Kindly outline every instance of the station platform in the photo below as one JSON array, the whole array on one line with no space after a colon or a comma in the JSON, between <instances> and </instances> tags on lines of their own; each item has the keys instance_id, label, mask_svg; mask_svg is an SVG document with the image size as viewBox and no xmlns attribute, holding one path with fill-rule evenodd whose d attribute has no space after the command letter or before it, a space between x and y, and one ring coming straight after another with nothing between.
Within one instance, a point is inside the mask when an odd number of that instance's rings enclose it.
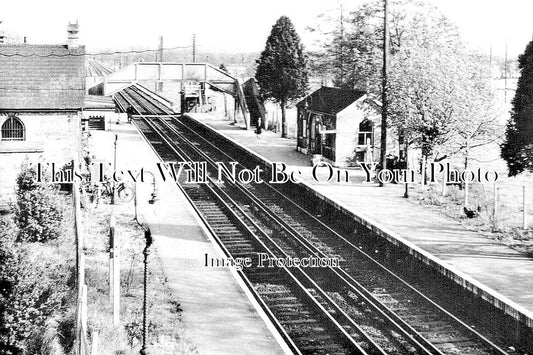
<instances>
[{"instance_id":1,"label":"station platform","mask_svg":"<svg viewBox=\"0 0 533 355\"><path fill-rule=\"evenodd\" d=\"M407 199L403 198L404 186L391 184L381 187L376 184L357 183L364 179L364 173L360 170L350 170L350 183L315 182L308 173L311 169L310 157L296 151L296 140L281 138L279 133L264 130L258 138L252 129L247 130L228 119L207 114L193 114L189 116L232 141L268 164L272 162L284 162L292 168L302 171L303 184L309 192L330 203L396 245L400 245L425 263L435 268L467 289L477 294L533 329L533 260L506 246L479 233L465 229L460 223L414 203Z\"/></svg>"},{"instance_id":2,"label":"station platform","mask_svg":"<svg viewBox=\"0 0 533 355\"><path fill-rule=\"evenodd\" d=\"M205 253L212 257L222 257L222 253L211 239L208 231L175 183L169 180L162 182L156 164L160 162L159 158L137 130L133 124L109 124L108 131L91 131L91 154L95 155L95 161L103 161L113 164L115 134L117 138L116 161L118 171L132 170L135 175L141 168L153 172L157 180L157 202L151 205L147 202L153 189L153 179L147 172L144 176L144 183L138 183L138 213L140 221L149 225L153 235L155 250L151 254L152 264L158 258L173 294L178 300L182 309L181 318L186 336L200 354L283 354L287 351L278 342L272 327L236 278L233 270L221 267L205 267ZM133 200L127 206L133 211Z\"/></svg>"}]
</instances>

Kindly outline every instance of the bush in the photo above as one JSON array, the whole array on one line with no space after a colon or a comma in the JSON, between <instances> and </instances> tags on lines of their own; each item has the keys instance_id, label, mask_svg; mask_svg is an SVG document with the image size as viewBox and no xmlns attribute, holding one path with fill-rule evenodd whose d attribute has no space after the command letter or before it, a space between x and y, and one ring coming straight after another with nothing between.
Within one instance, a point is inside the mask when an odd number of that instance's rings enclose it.
<instances>
[{"instance_id":1,"label":"bush","mask_svg":"<svg viewBox=\"0 0 533 355\"><path fill-rule=\"evenodd\" d=\"M74 347L74 342L76 335L76 325L77 320L76 315L75 305L68 311L62 315L58 322L57 328L57 332L59 336L59 341L66 353L70 353Z\"/></svg>"},{"instance_id":2,"label":"bush","mask_svg":"<svg viewBox=\"0 0 533 355\"><path fill-rule=\"evenodd\" d=\"M54 314L62 309L70 294L65 281L67 265L58 264L58 260L42 260L43 266L34 259L40 258L40 254L32 256L28 252L23 252L24 258L19 258L19 263L11 270L17 272L17 281L6 299L2 312L2 324L1 329L4 336L0 341L0 354L23 353L27 350L41 346L40 342L44 338L37 336L44 334L47 328L47 323Z\"/></svg>"},{"instance_id":3,"label":"bush","mask_svg":"<svg viewBox=\"0 0 533 355\"><path fill-rule=\"evenodd\" d=\"M61 204L61 197L57 191L45 186L39 186L34 190L25 192L17 196L17 203L16 218L19 228L18 238L20 241L35 242L44 242L48 240L55 239L61 234L61 221L63 217L63 212Z\"/></svg>"},{"instance_id":4,"label":"bush","mask_svg":"<svg viewBox=\"0 0 533 355\"><path fill-rule=\"evenodd\" d=\"M63 199L56 186L50 184L45 182L41 183L37 183L37 174L34 168L24 164L19 175L17 177L17 197L16 220L19 228L18 241L39 242L44 242L48 240L55 239L61 234L61 221L63 217L63 209L62 207Z\"/></svg>"},{"instance_id":5,"label":"bush","mask_svg":"<svg viewBox=\"0 0 533 355\"><path fill-rule=\"evenodd\" d=\"M62 220L66 208L62 205L66 200L53 184L38 183L35 169L25 164L17 178L17 203L15 207L14 215L7 215L0 219L0 354L37 354L56 353L62 348L67 351L72 347L72 334L66 329L72 325L72 316L68 314L76 307L68 301L73 299L73 277L72 238L66 231L67 226ZM32 243L37 241L42 242L58 238L54 243Z\"/></svg>"},{"instance_id":6,"label":"bush","mask_svg":"<svg viewBox=\"0 0 533 355\"><path fill-rule=\"evenodd\" d=\"M17 188L17 193L22 193L36 189L39 185L37 177L37 172L34 167L30 166L26 160L21 166L21 170L17 176L16 182Z\"/></svg>"},{"instance_id":7,"label":"bush","mask_svg":"<svg viewBox=\"0 0 533 355\"><path fill-rule=\"evenodd\" d=\"M9 312L11 305L11 301L18 279L18 269L19 255L17 246L14 240L16 234L16 230L13 224L8 221L0 221L0 312L0 354L12 354L17 353L17 348L15 344L9 320L11 319Z\"/></svg>"},{"instance_id":8,"label":"bush","mask_svg":"<svg viewBox=\"0 0 533 355\"><path fill-rule=\"evenodd\" d=\"M72 262L63 250L53 247L31 244L18 243L14 241L16 234L6 228L0 234L0 282L2 286L0 290L0 354L42 353L39 349L46 345L42 343L51 336L44 335L54 333L50 327L52 318L68 309L68 305L73 293L69 286L69 282L72 275ZM65 339L61 345L65 346L70 339Z\"/></svg>"}]
</instances>

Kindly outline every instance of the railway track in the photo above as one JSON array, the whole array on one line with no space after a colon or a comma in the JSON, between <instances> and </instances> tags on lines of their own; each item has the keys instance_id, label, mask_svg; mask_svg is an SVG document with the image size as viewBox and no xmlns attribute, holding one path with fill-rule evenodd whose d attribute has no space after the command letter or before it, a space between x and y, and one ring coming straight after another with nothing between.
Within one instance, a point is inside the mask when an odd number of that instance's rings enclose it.
<instances>
[{"instance_id":1,"label":"railway track","mask_svg":"<svg viewBox=\"0 0 533 355\"><path fill-rule=\"evenodd\" d=\"M244 184L215 181L208 175L204 184L185 183L182 177L178 183L210 228L230 260L250 258L250 266L240 269L240 274L293 352L309 354L507 354L502 348L440 306L352 242L331 228L272 186L265 184ZM139 113L137 125L164 161L206 161L211 175L216 171L216 162L227 162L237 160L182 122L164 107L135 88L122 91L118 100L123 105L131 105ZM297 260L325 260L325 267L288 267L280 261ZM259 267L261 258L281 262L278 267Z\"/></svg>"}]
</instances>

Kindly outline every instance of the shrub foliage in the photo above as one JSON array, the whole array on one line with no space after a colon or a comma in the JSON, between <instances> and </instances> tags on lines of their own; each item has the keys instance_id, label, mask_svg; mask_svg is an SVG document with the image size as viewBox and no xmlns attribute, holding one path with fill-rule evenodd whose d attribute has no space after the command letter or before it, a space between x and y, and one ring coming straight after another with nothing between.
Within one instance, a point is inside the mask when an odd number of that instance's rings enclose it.
<instances>
[{"instance_id":1,"label":"shrub foliage","mask_svg":"<svg viewBox=\"0 0 533 355\"><path fill-rule=\"evenodd\" d=\"M68 319L64 316L72 306L73 284L72 253L74 249L73 242L66 231L62 218L66 208L64 204L65 199L53 185L38 182L36 170L24 164L17 179L17 204L12 215L0 216L0 355L9 354L47 354L60 343L67 352L71 347L71 339L58 339L67 334L62 327ZM45 243L56 238L60 238L52 243Z\"/></svg>"},{"instance_id":2,"label":"shrub foliage","mask_svg":"<svg viewBox=\"0 0 533 355\"><path fill-rule=\"evenodd\" d=\"M37 242L44 242L58 237L61 232L61 221L63 217L63 211L62 202L56 186L45 182L41 183L37 183L37 174L36 169L25 164L17 178L17 199L16 218L19 229L18 237L20 241Z\"/></svg>"}]
</instances>

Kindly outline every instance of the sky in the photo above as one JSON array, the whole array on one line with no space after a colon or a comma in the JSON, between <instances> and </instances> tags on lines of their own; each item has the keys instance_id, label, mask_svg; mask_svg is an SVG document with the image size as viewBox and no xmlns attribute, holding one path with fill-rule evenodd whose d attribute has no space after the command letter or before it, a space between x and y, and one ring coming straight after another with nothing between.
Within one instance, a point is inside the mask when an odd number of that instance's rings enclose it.
<instances>
[{"instance_id":1,"label":"sky","mask_svg":"<svg viewBox=\"0 0 533 355\"><path fill-rule=\"evenodd\" d=\"M0 15L4 29L27 37L28 43L64 43L66 39L66 27L69 21L80 21L80 43L86 44L88 51L97 51L105 48L124 49L132 46L157 48L159 35L164 37L164 47L191 46L192 34L196 34L198 51L241 52L254 52L261 51L272 26L281 15L289 16L305 43L311 39L306 37L305 27L315 24L317 15L329 9L336 8L341 1L346 9L356 6L363 0L189 0L153 0L149 1L99 0L84 1L74 0L20 0L3 3ZM435 4L458 25L465 39L475 48L488 53L492 45L494 54L503 56L507 41L509 57L522 53L533 34L533 21L529 18L533 12L533 0L428 0Z\"/></svg>"}]
</instances>

